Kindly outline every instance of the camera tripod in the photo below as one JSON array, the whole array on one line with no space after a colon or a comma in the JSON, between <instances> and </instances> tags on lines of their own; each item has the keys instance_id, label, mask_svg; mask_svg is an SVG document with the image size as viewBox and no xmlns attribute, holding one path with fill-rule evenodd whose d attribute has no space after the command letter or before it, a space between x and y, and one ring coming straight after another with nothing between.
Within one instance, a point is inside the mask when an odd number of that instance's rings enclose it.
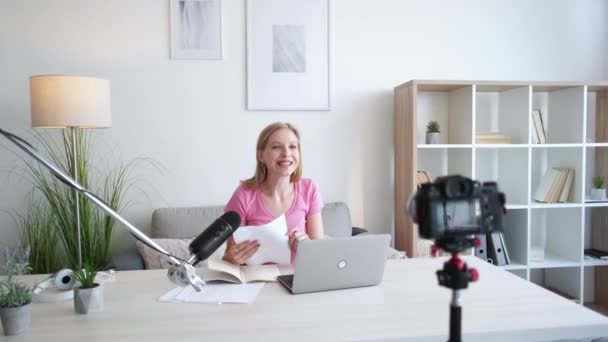
<instances>
[{"instance_id":1,"label":"camera tripod","mask_svg":"<svg viewBox=\"0 0 608 342\"><path fill-rule=\"evenodd\" d=\"M432 248L432 253L435 257L440 248L452 254L451 258L443 264L443 269L436 271L439 285L452 289L452 297L450 305L449 342L461 342L462 309L460 295L460 291L467 288L469 283L477 281L479 277L478 271L474 268L468 268L467 264L459 257L459 253L469 248L479 246L480 242L478 238L454 238L453 237L435 241L437 242Z\"/></svg>"}]
</instances>

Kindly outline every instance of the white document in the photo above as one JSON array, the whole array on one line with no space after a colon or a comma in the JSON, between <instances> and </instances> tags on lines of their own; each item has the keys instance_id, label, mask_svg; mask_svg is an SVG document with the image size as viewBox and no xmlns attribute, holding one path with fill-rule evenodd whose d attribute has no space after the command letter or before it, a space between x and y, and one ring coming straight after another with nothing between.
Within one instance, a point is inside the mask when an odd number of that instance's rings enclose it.
<instances>
[{"instance_id":1,"label":"white document","mask_svg":"<svg viewBox=\"0 0 608 342\"><path fill-rule=\"evenodd\" d=\"M279 217L266 225L256 226L243 226L238 228L232 235L237 243L247 240L257 240L260 246L257 252L247 260L247 265L258 265L271 262L281 265L289 265L291 262L291 252L288 244L287 227L286 219L284 215L280 215Z\"/></svg>"},{"instance_id":2,"label":"white document","mask_svg":"<svg viewBox=\"0 0 608 342\"><path fill-rule=\"evenodd\" d=\"M264 285L264 283L251 283L249 284L207 284L201 292L196 292L191 286L181 287L177 287L171 290L160 297L158 301L165 302L208 303L214 304L231 303L253 303Z\"/></svg>"}]
</instances>

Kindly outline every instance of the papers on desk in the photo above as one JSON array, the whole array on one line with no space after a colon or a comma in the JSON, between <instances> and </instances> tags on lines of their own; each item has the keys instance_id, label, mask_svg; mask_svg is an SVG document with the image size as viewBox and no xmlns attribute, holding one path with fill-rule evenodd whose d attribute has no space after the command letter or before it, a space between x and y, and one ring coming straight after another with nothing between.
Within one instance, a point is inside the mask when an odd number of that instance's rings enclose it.
<instances>
[{"instance_id":1,"label":"papers on desk","mask_svg":"<svg viewBox=\"0 0 608 342\"><path fill-rule=\"evenodd\" d=\"M210 304L235 303L253 303L264 285L264 283L251 283L249 284L207 284L201 292L196 292L191 286L181 287L177 287L171 290L160 297L158 301L165 302L205 303Z\"/></svg>"},{"instance_id":2,"label":"papers on desk","mask_svg":"<svg viewBox=\"0 0 608 342\"><path fill-rule=\"evenodd\" d=\"M259 226L243 226L238 228L232 235L237 243L247 240L257 240L261 246L256 253L246 261L248 265L260 265L266 263L275 263L281 265L289 265L291 262L291 252L288 244L287 227L286 219L284 215L280 215L278 218L267 224Z\"/></svg>"}]
</instances>

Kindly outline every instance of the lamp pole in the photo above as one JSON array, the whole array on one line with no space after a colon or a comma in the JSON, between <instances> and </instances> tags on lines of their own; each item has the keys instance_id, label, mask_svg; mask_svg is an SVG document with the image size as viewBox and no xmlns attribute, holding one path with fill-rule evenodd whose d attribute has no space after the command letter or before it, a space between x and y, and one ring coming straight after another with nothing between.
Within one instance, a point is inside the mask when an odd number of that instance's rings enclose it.
<instances>
[{"instance_id":1,"label":"lamp pole","mask_svg":"<svg viewBox=\"0 0 608 342\"><path fill-rule=\"evenodd\" d=\"M78 265L79 268L82 268L82 257L81 234L80 209L79 196L79 192L74 188L74 199L75 203L74 210L74 216L76 232ZM75 181L78 182L78 175L77 140L76 133L77 127L69 127L68 129L70 130L72 143L72 170L73 176Z\"/></svg>"}]
</instances>

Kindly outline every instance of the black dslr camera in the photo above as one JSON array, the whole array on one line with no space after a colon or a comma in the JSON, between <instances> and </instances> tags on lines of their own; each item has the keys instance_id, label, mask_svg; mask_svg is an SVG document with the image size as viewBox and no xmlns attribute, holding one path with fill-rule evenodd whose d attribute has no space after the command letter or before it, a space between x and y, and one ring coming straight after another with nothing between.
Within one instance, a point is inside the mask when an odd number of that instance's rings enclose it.
<instances>
[{"instance_id":1,"label":"black dslr camera","mask_svg":"<svg viewBox=\"0 0 608 342\"><path fill-rule=\"evenodd\" d=\"M471 235L503 231L503 217L505 210L505 198L504 193L499 192L496 182L487 182L481 183L459 175L453 175L438 178L432 183L423 184L413 198L414 211L410 212L418 223L420 236L425 239L442 240L454 240L463 239Z\"/></svg>"}]
</instances>

